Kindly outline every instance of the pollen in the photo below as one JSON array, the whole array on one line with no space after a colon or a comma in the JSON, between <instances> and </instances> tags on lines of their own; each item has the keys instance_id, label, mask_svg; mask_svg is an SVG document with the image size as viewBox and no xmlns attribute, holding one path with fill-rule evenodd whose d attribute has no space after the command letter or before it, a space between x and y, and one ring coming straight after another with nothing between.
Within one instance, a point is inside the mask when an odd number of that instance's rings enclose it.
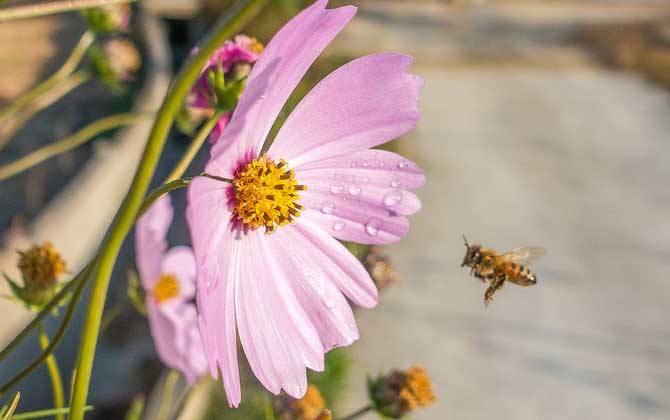
<instances>
[{"instance_id":1,"label":"pollen","mask_svg":"<svg viewBox=\"0 0 670 420\"><path fill-rule=\"evenodd\" d=\"M19 251L19 258L18 267L20 270L26 287L35 288L43 288L50 287L56 284L59 278L67 269L64 261L53 245L47 241L40 245L35 245L25 251Z\"/></svg>"},{"instance_id":2,"label":"pollen","mask_svg":"<svg viewBox=\"0 0 670 420\"><path fill-rule=\"evenodd\" d=\"M300 198L298 191L306 190L306 186L298 184L293 170L288 169L287 163L282 159L277 163L267 157L263 156L252 161L237 171L233 184L235 195L235 204L234 211L236 218L247 226L253 229L264 227L266 234L272 233L276 228L293 222L299 215L303 207L297 202Z\"/></svg>"},{"instance_id":3,"label":"pollen","mask_svg":"<svg viewBox=\"0 0 670 420\"><path fill-rule=\"evenodd\" d=\"M174 275L170 274L162 274L159 278L154 287L153 291L153 295L156 301L160 304L172 299L178 297L180 292L180 287L178 279Z\"/></svg>"}]
</instances>

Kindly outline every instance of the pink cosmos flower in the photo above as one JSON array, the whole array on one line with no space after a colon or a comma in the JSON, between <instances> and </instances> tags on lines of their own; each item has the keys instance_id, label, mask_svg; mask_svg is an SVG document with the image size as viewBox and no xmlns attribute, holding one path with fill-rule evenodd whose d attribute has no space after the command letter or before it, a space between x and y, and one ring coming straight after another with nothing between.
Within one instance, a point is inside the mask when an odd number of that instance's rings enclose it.
<instances>
[{"instance_id":1,"label":"pink cosmos flower","mask_svg":"<svg viewBox=\"0 0 670 420\"><path fill-rule=\"evenodd\" d=\"M138 221L136 227L136 263L146 295L146 304L151 333L159 356L166 365L181 371L191 385L207 371L207 365L198 328L196 307L194 303L196 270L193 252L189 247L177 246L167 250L166 235L173 218L173 210L168 196L162 196Z\"/></svg>"},{"instance_id":2,"label":"pink cosmos flower","mask_svg":"<svg viewBox=\"0 0 670 420\"><path fill-rule=\"evenodd\" d=\"M267 389L276 394L282 389L297 399L307 390L306 367L319 371L324 368L324 353L334 347L350 345L359 335L348 299L366 309L377 304L378 292L364 267L337 239L370 244L396 242L409 231L407 216L421 209L420 201L410 190L420 187L426 180L417 165L391 152L369 149L411 131L419 117L418 100L422 79L406 72L412 61L411 57L393 53L366 56L344 65L320 82L299 104L282 127L266 155L261 153L263 143L282 107L310 65L357 12L352 6L326 10L327 0L319 0L290 21L274 37L259 58L249 76L247 86L222 137L211 149L211 158L204 170L209 174L233 180L231 184L204 177L196 178L189 187L187 215L198 268L197 278L199 321L211 373L216 378L220 370L230 405L238 406L241 396L237 357L237 334L254 374Z\"/></svg>"},{"instance_id":3,"label":"pink cosmos flower","mask_svg":"<svg viewBox=\"0 0 670 420\"><path fill-rule=\"evenodd\" d=\"M189 100L189 106L198 109L203 109L210 110L216 108L216 95L209 84L208 77L209 72L221 69L224 74L228 73L234 65L241 62L245 63L252 64L257 60L259 54L263 49L262 45L253 38L240 34L235 37L234 41L228 41L212 55L205 66L202 70L199 78L193 88ZM197 48L192 51L197 53Z\"/></svg>"}]
</instances>

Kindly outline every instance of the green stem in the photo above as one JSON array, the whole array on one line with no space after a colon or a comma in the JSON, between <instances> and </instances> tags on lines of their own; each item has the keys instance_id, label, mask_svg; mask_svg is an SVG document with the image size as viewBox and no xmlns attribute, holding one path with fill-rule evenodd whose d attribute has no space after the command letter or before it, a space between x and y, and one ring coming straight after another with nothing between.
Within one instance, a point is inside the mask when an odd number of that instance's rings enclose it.
<instances>
[{"instance_id":1,"label":"green stem","mask_svg":"<svg viewBox=\"0 0 670 420\"><path fill-rule=\"evenodd\" d=\"M49 91L35 100L15 114L13 118L9 119L0 126L0 150L2 150L9 142L16 132L20 129L37 114L41 111L54 103L71 91L77 87L91 79L91 75L85 70L80 70L69 77L58 80L58 84L54 86L52 90Z\"/></svg>"},{"instance_id":2,"label":"green stem","mask_svg":"<svg viewBox=\"0 0 670 420\"><path fill-rule=\"evenodd\" d=\"M165 379L164 384L161 390L161 400L155 419L158 420L168 420L172 406L175 386L180 376L179 372L173 369L170 369Z\"/></svg>"},{"instance_id":3,"label":"green stem","mask_svg":"<svg viewBox=\"0 0 670 420\"><path fill-rule=\"evenodd\" d=\"M91 30L87 30L83 35L62 66L50 77L31 89L20 97L16 99L10 104L0 110L0 120L1 120L16 113L29 104L36 100L46 92L58 85L60 81L74 72L89 48L95 40L95 35Z\"/></svg>"},{"instance_id":4,"label":"green stem","mask_svg":"<svg viewBox=\"0 0 670 420\"><path fill-rule=\"evenodd\" d=\"M130 189L101 247L99 263L95 275L82 335L69 420L79 420L83 419L100 324L110 278L119 251L125 237L131 229L135 220L154 173L170 129L187 95L199 76L201 70L209 58L225 40L230 38L238 32L250 18L254 16L268 0L248 0L239 3L207 39L197 54L190 59L180 73L161 106L147 142L141 161Z\"/></svg>"},{"instance_id":5,"label":"green stem","mask_svg":"<svg viewBox=\"0 0 670 420\"><path fill-rule=\"evenodd\" d=\"M93 265L95 260L93 260L69 282L50 300L27 326L13 338L11 342L0 352L0 361L7 357L23 340L25 340L33 329L37 328L43 319L50 315L60 302L65 299L83 278L87 278L91 273Z\"/></svg>"},{"instance_id":6,"label":"green stem","mask_svg":"<svg viewBox=\"0 0 670 420\"><path fill-rule=\"evenodd\" d=\"M39 367L41 363L45 361L53 352L63 337L71 321L82 293L88 281L86 281L94 266L93 264L89 264L80 274L67 285L75 284L76 286L60 326L50 343L44 348L43 352L28 365L0 388L0 395L2 395L21 381L32 372ZM40 324L38 320L37 325L39 329Z\"/></svg>"},{"instance_id":7,"label":"green stem","mask_svg":"<svg viewBox=\"0 0 670 420\"><path fill-rule=\"evenodd\" d=\"M40 410L23 413L16 414L11 417L11 420L23 420L41 418L63 415L68 413L69 407L66 407L58 409L50 409ZM86 406L84 411L89 411L94 408L91 406Z\"/></svg>"},{"instance_id":8,"label":"green stem","mask_svg":"<svg viewBox=\"0 0 670 420\"><path fill-rule=\"evenodd\" d=\"M0 9L0 22L42 16L75 10L79 10L84 9L132 2L134 0L58 0L54 1L44 1L31 4L11 6Z\"/></svg>"},{"instance_id":9,"label":"green stem","mask_svg":"<svg viewBox=\"0 0 670 420\"><path fill-rule=\"evenodd\" d=\"M220 110L215 112L215 114L205 122L191 142L188 148L177 165L166 179L166 183L177 179L183 176L188 167L208 137L218 121L225 112Z\"/></svg>"},{"instance_id":10,"label":"green stem","mask_svg":"<svg viewBox=\"0 0 670 420\"><path fill-rule=\"evenodd\" d=\"M127 113L123 113L99 119L66 138L43 147L15 161L0 167L0 181L10 178L18 174L51 158L67 152L81 145L94 138L100 133L125 125L132 124L144 115L140 114Z\"/></svg>"},{"instance_id":11,"label":"green stem","mask_svg":"<svg viewBox=\"0 0 670 420\"><path fill-rule=\"evenodd\" d=\"M64 396L63 385L59 367L56 359L54 355L50 354L46 359L46 363L52 386L54 408L58 410L64 408ZM47 349L49 345L49 339L43 325L39 324L38 331L39 329L39 337L40 345L43 351ZM64 418L63 413L55 414L55 420L63 420Z\"/></svg>"},{"instance_id":12,"label":"green stem","mask_svg":"<svg viewBox=\"0 0 670 420\"><path fill-rule=\"evenodd\" d=\"M143 201L139 211L138 212L138 217L142 215L159 197L171 191L188 186L193 178L181 178L163 184L158 187L147 194L146 198Z\"/></svg>"},{"instance_id":13,"label":"green stem","mask_svg":"<svg viewBox=\"0 0 670 420\"><path fill-rule=\"evenodd\" d=\"M345 417L336 420L352 420L357 418L373 410L375 408L371 405L368 405L353 413Z\"/></svg>"}]
</instances>

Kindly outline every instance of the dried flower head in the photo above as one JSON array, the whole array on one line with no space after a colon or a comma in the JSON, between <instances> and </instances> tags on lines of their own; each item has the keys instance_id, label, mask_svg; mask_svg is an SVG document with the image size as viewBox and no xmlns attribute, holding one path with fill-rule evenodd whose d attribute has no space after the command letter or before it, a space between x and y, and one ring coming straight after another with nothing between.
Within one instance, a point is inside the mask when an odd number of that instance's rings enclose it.
<instances>
[{"instance_id":1,"label":"dried flower head","mask_svg":"<svg viewBox=\"0 0 670 420\"><path fill-rule=\"evenodd\" d=\"M283 396L275 400L275 410L277 418L281 420L324 420L333 419L330 411L325 408L325 401L317 387L310 384L303 398L299 399L295 399L288 396Z\"/></svg>"},{"instance_id":2,"label":"dried flower head","mask_svg":"<svg viewBox=\"0 0 670 420\"><path fill-rule=\"evenodd\" d=\"M369 388L370 396L374 403L377 411L382 415L393 418L400 418L417 408L429 406L436 400L432 388L432 384L424 368L417 366L413 366L405 371L396 370L392 371L387 375L369 381Z\"/></svg>"},{"instance_id":3,"label":"dried flower head","mask_svg":"<svg viewBox=\"0 0 670 420\"><path fill-rule=\"evenodd\" d=\"M65 262L50 241L46 241L41 245L34 245L26 251L19 251L19 257L18 267L21 272L25 287L30 288L43 289L55 286L60 276L67 271Z\"/></svg>"},{"instance_id":4,"label":"dried flower head","mask_svg":"<svg viewBox=\"0 0 670 420\"><path fill-rule=\"evenodd\" d=\"M382 252L380 247L376 246L371 246L365 259L365 266L376 285L379 290L382 290L397 281L397 274L391 262L389 257Z\"/></svg>"}]
</instances>

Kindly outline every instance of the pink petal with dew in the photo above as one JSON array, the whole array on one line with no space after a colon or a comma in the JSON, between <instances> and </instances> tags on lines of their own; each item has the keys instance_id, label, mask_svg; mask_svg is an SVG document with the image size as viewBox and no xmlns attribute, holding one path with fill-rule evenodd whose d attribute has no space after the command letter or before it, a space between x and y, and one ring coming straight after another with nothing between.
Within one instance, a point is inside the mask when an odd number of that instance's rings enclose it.
<instances>
[{"instance_id":1,"label":"pink petal with dew","mask_svg":"<svg viewBox=\"0 0 670 420\"><path fill-rule=\"evenodd\" d=\"M351 19L356 12L356 7L349 6L325 10L327 0L319 0L292 19L276 34L259 57L249 76L246 88L240 99L230 122L222 137L211 150L212 159L205 168L208 173L230 178L242 159L250 156L257 157L266 138L274 122L289 96L295 88L309 67L323 50Z\"/></svg>"},{"instance_id":2,"label":"pink petal with dew","mask_svg":"<svg viewBox=\"0 0 670 420\"><path fill-rule=\"evenodd\" d=\"M164 274L171 274L175 276L179 283L179 300L192 300L195 296L196 265L192 249L185 246L177 246L172 248L164 255L161 265L161 272Z\"/></svg>"},{"instance_id":3,"label":"pink petal with dew","mask_svg":"<svg viewBox=\"0 0 670 420\"><path fill-rule=\"evenodd\" d=\"M161 273L161 261L167 248L166 236L173 219L173 211L170 199L168 195L164 195L157 200L136 223L135 236L136 263L143 287L147 290L151 290Z\"/></svg>"},{"instance_id":4,"label":"pink petal with dew","mask_svg":"<svg viewBox=\"0 0 670 420\"><path fill-rule=\"evenodd\" d=\"M404 134L414 127L419 118L419 92L423 82L421 78L406 72L412 61L410 56L393 53L367 55L338 68L312 89L291 114L279 132L268 153L272 156L286 158L295 169L306 163L340 156L359 151L387 142Z\"/></svg>"},{"instance_id":5,"label":"pink petal with dew","mask_svg":"<svg viewBox=\"0 0 670 420\"><path fill-rule=\"evenodd\" d=\"M322 251L318 249L297 229L293 226L288 226L277 231L269 242L271 251L284 273L284 276L291 279L291 286L319 335L324 351L337 347L351 345L359 336L353 313L349 304L336 285L340 282L353 282L355 288L355 281L344 272Z\"/></svg>"},{"instance_id":6,"label":"pink petal with dew","mask_svg":"<svg viewBox=\"0 0 670 420\"><path fill-rule=\"evenodd\" d=\"M383 210L376 206L361 202L347 201L342 200L335 203L329 201L330 195L314 192L305 191L301 195L300 203L307 207L302 213L299 219L307 219L313 224L318 226L326 232L338 239L365 244L385 244L397 242L409 232L409 222L406 217Z\"/></svg>"},{"instance_id":7,"label":"pink petal with dew","mask_svg":"<svg viewBox=\"0 0 670 420\"><path fill-rule=\"evenodd\" d=\"M301 165L296 171L296 176L299 182L303 182L303 178L312 178L316 176L338 180L350 184L370 185L377 187L385 187L395 189L412 190L423 186L425 182L425 176L417 164L395 153L383 150L369 149L338 157L311 162Z\"/></svg>"},{"instance_id":8,"label":"pink petal with dew","mask_svg":"<svg viewBox=\"0 0 670 420\"><path fill-rule=\"evenodd\" d=\"M261 229L250 231L240 241L239 271L236 273L235 304L240 339L251 368L258 379L267 389L276 394L282 389L293 398L302 398L307 388L306 367L316 370L323 370L323 348L317 332L296 297L289 279L273 253L277 248L267 246L272 239L265 236Z\"/></svg>"},{"instance_id":9,"label":"pink petal with dew","mask_svg":"<svg viewBox=\"0 0 670 420\"><path fill-rule=\"evenodd\" d=\"M304 237L299 243L303 249L309 250L313 259L318 262L322 269L329 273L329 280L352 301L359 306L369 308L376 306L378 299L378 290L367 271L360 262L347 248L318 226L308 215L314 212L307 210L307 217L299 217L294 225L298 235Z\"/></svg>"},{"instance_id":10,"label":"pink petal with dew","mask_svg":"<svg viewBox=\"0 0 670 420\"><path fill-rule=\"evenodd\" d=\"M237 354L237 335L235 313L235 278L238 267L240 241L236 239L237 233L231 227L232 214L228 208L228 185L211 179L199 177L193 180L188 190L188 202L186 216L190 231L197 265L197 300L200 330L211 374L215 379L220 369L229 404L236 407L241 403L241 393Z\"/></svg>"}]
</instances>

